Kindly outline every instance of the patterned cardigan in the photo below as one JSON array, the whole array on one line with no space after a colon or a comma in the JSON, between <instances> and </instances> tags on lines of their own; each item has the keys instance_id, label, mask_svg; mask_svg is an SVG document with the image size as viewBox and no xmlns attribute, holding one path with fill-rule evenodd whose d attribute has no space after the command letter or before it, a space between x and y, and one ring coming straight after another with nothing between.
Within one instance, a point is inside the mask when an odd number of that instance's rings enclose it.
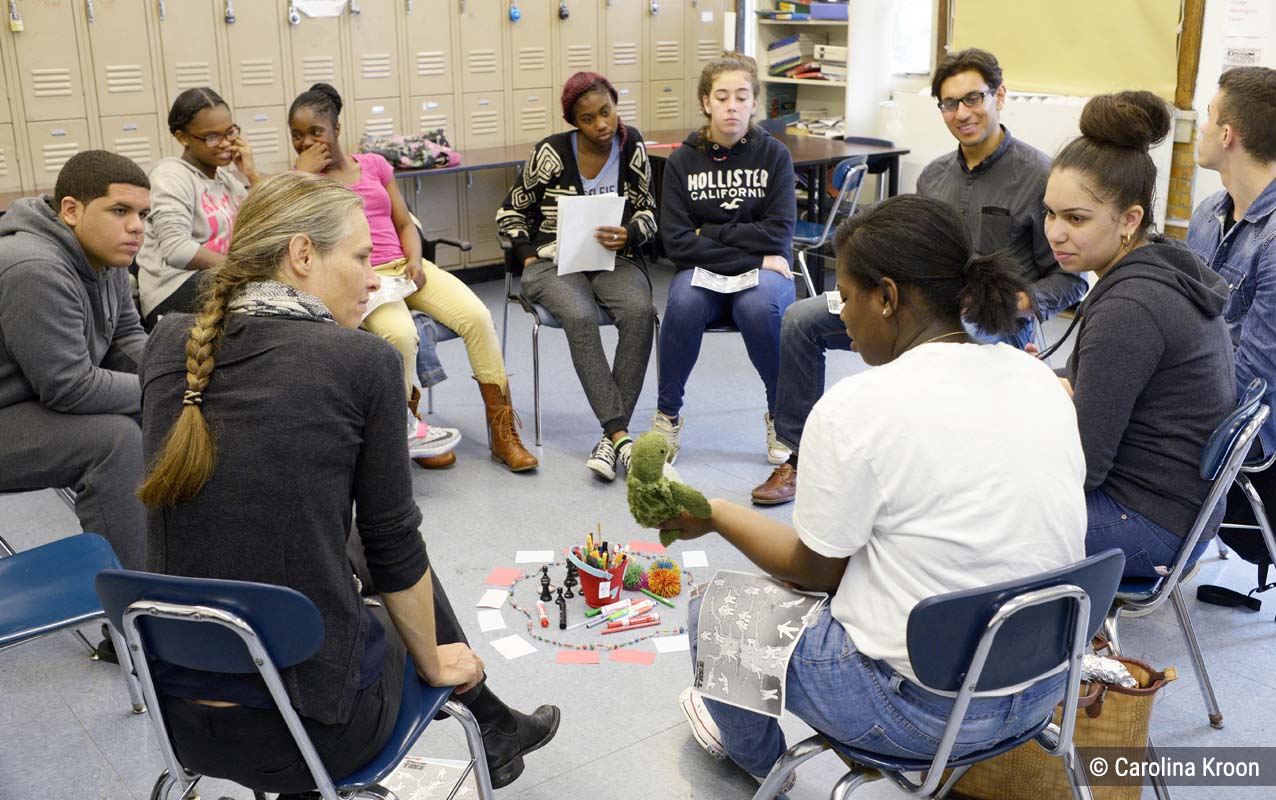
<instances>
[{"instance_id":1,"label":"patterned cardigan","mask_svg":"<svg viewBox=\"0 0 1276 800\"><path fill-rule=\"evenodd\" d=\"M531 257L554 259L556 252L557 220L557 197L567 195L583 195L584 191L571 142L572 131L551 134L536 145L497 213L496 220L499 231L511 240L518 266ZM654 238L657 230L651 168L644 143L637 129L624 126L625 137L621 146L618 191L626 200L622 220L628 232L628 253Z\"/></svg>"}]
</instances>

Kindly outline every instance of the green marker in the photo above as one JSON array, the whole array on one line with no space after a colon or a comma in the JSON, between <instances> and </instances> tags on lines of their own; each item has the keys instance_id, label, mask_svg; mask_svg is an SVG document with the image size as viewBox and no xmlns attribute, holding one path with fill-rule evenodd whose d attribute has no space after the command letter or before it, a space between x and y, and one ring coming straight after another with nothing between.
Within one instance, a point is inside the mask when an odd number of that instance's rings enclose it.
<instances>
[{"instance_id":1,"label":"green marker","mask_svg":"<svg viewBox=\"0 0 1276 800\"><path fill-rule=\"evenodd\" d=\"M640 592L649 597L671 608L675 607L675 604L670 600L660 596L646 589L639 589Z\"/></svg>"},{"instance_id":2,"label":"green marker","mask_svg":"<svg viewBox=\"0 0 1276 800\"><path fill-rule=\"evenodd\" d=\"M590 608L585 611L585 617L593 617L597 615L601 612L601 608Z\"/></svg>"}]
</instances>

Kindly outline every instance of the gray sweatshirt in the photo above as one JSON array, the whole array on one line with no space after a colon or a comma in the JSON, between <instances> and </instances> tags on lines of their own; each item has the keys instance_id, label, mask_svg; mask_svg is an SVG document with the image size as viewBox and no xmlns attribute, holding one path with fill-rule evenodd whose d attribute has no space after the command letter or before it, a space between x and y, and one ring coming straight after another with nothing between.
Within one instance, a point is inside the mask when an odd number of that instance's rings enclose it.
<instances>
[{"instance_id":1,"label":"gray sweatshirt","mask_svg":"<svg viewBox=\"0 0 1276 800\"><path fill-rule=\"evenodd\" d=\"M1228 291L1226 283L1181 243L1159 236L1122 259L1093 288L1083 303L1076 347L1067 364L1087 468L1085 490L1102 489L1108 496L1180 537L1187 535L1210 487L1199 475L1201 451L1211 432L1236 405L1231 343L1222 314Z\"/></svg>"},{"instance_id":2,"label":"gray sweatshirt","mask_svg":"<svg viewBox=\"0 0 1276 800\"><path fill-rule=\"evenodd\" d=\"M0 408L35 399L54 411L76 414L139 414L141 392L136 370L147 340L132 298L127 271L121 268L92 269L72 229L60 220L46 198L19 198L0 219Z\"/></svg>"}]
</instances>

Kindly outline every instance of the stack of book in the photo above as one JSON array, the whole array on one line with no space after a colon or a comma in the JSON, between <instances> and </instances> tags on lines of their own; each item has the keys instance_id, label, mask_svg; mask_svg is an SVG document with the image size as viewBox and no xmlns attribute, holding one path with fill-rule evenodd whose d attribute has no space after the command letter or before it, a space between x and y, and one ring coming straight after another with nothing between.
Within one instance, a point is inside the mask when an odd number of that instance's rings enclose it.
<instances>
[{"instance_id":1,"label":"stack of book","mask_svg":"<svg viewBox=\"0 0 1276 800\"><path fill-rule=\"evenodd\" d=\"M848 0L836 0L832 2L791 2L787 0L776 0L773 8L757 9L756 14L763 19L798 21L820 20L843 21L848 19Z\"/></svg>"},{"instance_id":2,"label":"stack of book","mask_svg":"<svg viewBox=\"0 0 1276 800\"><path fill-rule=\"evenodd\" d=\"M769 45L767 54L768 72L769 76L791 78L810 77L804 73L813 71L818 77L818 69L814 61L814 51L818 43L815 37L805 34L798 34L774 41Z\"/></svg>"},{"instance_id":3,"label":"stack of book","mask_svg":"<svg viewBox=\"0 0 1276 800\"><path fill-rule=\"evenodd\" d=\"M815 47L814 58L820 68L821 77L826 80L845 82L848 78L847 63L847 47L843 46L822 44Z\"/></svg>"}]
</instances>

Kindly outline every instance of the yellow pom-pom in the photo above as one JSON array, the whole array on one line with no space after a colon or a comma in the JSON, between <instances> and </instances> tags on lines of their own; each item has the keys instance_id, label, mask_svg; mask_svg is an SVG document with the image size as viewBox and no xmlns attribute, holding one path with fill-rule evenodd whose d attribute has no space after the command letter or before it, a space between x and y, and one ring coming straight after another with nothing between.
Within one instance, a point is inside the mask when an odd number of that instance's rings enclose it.
<instances>
[{"instance_id":1,"label":"yellow pom-pom","mask_svg":"<svg viewBox=\"0 0 1276 800\"><path fill-rule=\"evenodd\" d=\"M670 598L679 595L681 591L681 580L680 571L676 567L672 569L666 568L654 568L648 571L648 587L651 592L661 597Z\"/></svg>"}]
</instances>

